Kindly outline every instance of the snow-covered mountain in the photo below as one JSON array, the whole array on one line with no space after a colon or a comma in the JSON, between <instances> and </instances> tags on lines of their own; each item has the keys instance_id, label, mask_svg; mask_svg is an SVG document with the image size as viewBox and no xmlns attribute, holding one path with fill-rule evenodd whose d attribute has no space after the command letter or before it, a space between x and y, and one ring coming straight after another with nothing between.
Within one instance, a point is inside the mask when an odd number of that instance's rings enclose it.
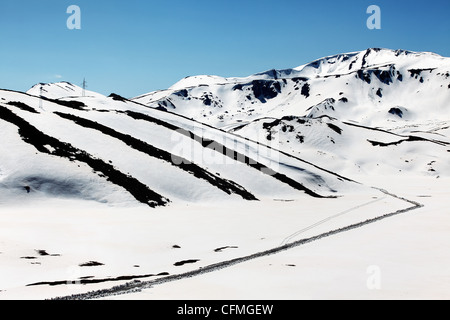
<instances>
[{"instance_id":1,"label":"snow-covered mountain","mask_svg":"<svg viewBox=\"0 0 450 320\"><path fill-rule=\"evenodd\" d=\"M38 84L26 93L0 90L0 125L3 138L0 147L0 202L19 201L49 197L71 197L125 205L141 203L154 207L167 205L175 201L222 201L228 199L258 200L263 198L334 197L366 190L365 186L355 181L364 181L364 175L392 173L399 172L440 176L450 173L449 161L450 93L450 60L431 53L417 53L399 50L370 49L366 51L327 57L293 69L269 71L243 78L223 78L215 76L200 76L183 79L168 90L154 92L129 100L113 94L108 97L82 89L70 83Z\"/></svg>"},{"instance_id":2,"label":"snow-covered mountain","mask_svg":"<svg viewBox=\"0 0 450 320\"><path fill-rule=\"evenodd\" d=\"M182 80L168 90L147 94L132 100L154 108L158 108L193 118L237 135L264 143L270 142L286 153L296 155L332 170L352 177L392 173L405 174L446 175L450 172L448 152L450 117L450 59L432 53L382 49L375 49L326 57L292 69L282 70L272 70L245 78L225 78L205 76L190 77Z\"/></svg>"},{"instance_id":3,"label":"snow-covered mountain","mask_svg":"<svg viewBox=\"0 0 450 320\"><path fill-rule=\"evenodd\" d=\"M53 99L57 99L71 97L78 97L83 96L102 98L106 97L98 93L92 91L86 90L76 85L66 82L60 82L58 83L41 83L34 85L31 89L27 91L28 94L36 96L42 96Z\"/></svg>"},{"instance_id":4,"label":"snow-covered mountain","mask_svg":"<svg viewBox=\"0 0 450 320\"><path fill-rule=\"evenodd\" d=\"M342 121L325 115L316 118L287 116L280 119L274 118L267 118L256 120L235 130L237 134L244 136L253 136L258 132L259 141L263 144L266 139L271 139L273 144L277 144L281 150L289 154L298 156L330 170L363 182L368 178L375 176L392 175L396 176L421 175L438 177L450 175L450 121L427 121L421 125L417 122L413 125L400 127L388 130L363 126L350 122Z\"/></svg>"},{"instance_id":5,"label":"snow-covered mountain","mask_svg":"<svg viewBox=\"0 0 450 320\"><path fill-rule=\"evenodd\" d=\"M66 82L36 85L25 93L0 89L0 263L0 298L37 297L99 298L120 293L155 298L180 292L216 292L234 294L242 291L241 283L251 281L248 290L264 292L274 298L299 297L300 288L311 287L311 278L322 279L319 292L325 292L338 275L341 280L336 287L350 286L355 297L404 296L406 291L442 297L448 295L447 274L430 261L448 261L448 183L450 175L450 59L430 53L370 49L365 51L327 57L293 69L268 71L243 78L223 78L215 76L187 77L166 90L151 93L129 100L115 94L105 96ZM367 290L364 276L367 265L383 266L383 286L390 290ZM223 280L236 279L230 288ZM308 289L304 297L315 293Z\"/></svg>"},{"instance_id":6,"label":"snow-covered mountain","mask_svg":"<svg viewBox=\"0 0 450 320\"><path fill-rule=\"evenodd\" d=\"M175 201L222 201L228 199L256 200L266 198L306 196L319 197L335 197L352 190L361 190L360 185L322 168L272 148L267 144L263 145L173 114L143 106L114 95L110 97L66 97L62 99L42 98L25 93L1 90L0 95L0 124L3 137L0 153L0 176L1 202L20 201L50 197L72 197L116 204L133 205L137 201L153 207L166 205ZM60 88L60 85L50 85L49 88Z\"/></svg>"},{"instance_id":7,"label":"snow-covered mountain","mask_svg":"<svg viewBox=\"0 0 450 320\"><path fill-rule=\"evenodd\" d=\"M431 53L419 53L402 50L369 49L365 51L345 54L323 58L297 68L285 70L272 70L245 78L225 78L206 76L187 77L167 90L149 93L132 100L152 107L164 109L222 128L226 129L267 116L277 118L289 115L315 117L326 115L348 121L355 121L364 125L383 126L388 121L402 122L416 120L422 121L450 116L448 105L450 98L450 59Z\"/></svg>"}]
</instances>

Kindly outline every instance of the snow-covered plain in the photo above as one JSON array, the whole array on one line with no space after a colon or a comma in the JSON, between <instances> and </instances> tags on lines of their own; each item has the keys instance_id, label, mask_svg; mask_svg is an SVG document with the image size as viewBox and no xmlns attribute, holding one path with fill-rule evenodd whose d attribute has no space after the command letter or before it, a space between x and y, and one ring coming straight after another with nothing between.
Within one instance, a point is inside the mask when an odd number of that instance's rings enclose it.
<instances>
[{"instance_id":1,"label":"snow-covered plain","mask_svg":"<svg viewBox=\"0 0 450 320\"><path fill-rule=\"evenodd\" d=\"M450 167L450 59L430 53L373 49L321 59L294 69L269 71L243 78L204 76L185 78L167 90L151 93L129 100L114 94L108 97L84 90L70 83L38 84L26 93L0 90L0 288L0 299L39 299L60 297L136 299L291 299L330 298L383 299L450 298L448 191ZM82 294L104 289L89 296Z\"/></svg>"},{"instance_id":2,"label":"snow-covered plain","mask_svg":"<svg viewBox=\"0 0 450 320\"><path fill-rule=\"evenodd\" d=\"M448 300L450 296L450 236L448 231L450 227L449 195L448 191L449 179L434 179L419 177L400 178L392 177L373 177L373 184L388 185L393 191L420 202L424 207L402 215L395 216L385 220L301 246L273 255L242 263L220 271L155 286L138 293L115 296L114 299L182 299L204 300L213 299L298 300L322 299L381 300ZM388 179L394 183L385 183Z\"/></svg>"},{"instance_id":3,"label":"snow-covered plain","mask_svg":"<svg viewBox=\"0 0 450 320\"><path fill-rule=\"evenodd\" d=\"M49 298L111 287L125 282L108 281L98 284L77 284L67 285L66 281L74 281L82 279L111 279L123 276L157 275L162 273L171 275L184 272L274 248L298 240L311 237L369 219L410 207L411 204L375 191L371 194L350 196L340 199L298 199L291 202L282 202L268 199L243 206L241 202L227 202L204 205L198 204L178 204L169 208L160 208L153 211L144 207L126 208L116 208L98 204L67 200L45 201L2 209L0 238L2 269L1 281L3 290L0 294L1 298ZM26 287L32 283L64 281L60 285L51 286L45 285ZM183 266L174 266L178 261L200 260L196 263ZM98 261L103 266L79 267L85 262ZM39 250L45 250L49 255L40 256ZM152 280L156 276L150 276L139 280Z\"/></svg>"}]
</instances>

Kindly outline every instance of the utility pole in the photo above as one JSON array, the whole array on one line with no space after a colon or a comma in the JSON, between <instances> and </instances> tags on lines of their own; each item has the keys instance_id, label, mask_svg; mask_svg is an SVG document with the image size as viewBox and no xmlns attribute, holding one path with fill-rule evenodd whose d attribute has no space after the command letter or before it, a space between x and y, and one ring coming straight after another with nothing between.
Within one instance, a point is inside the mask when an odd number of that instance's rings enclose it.
<instances>
[{"instance_id":1,"label":"utility pole","mask_svg":"<svg viewBox=\"0 0 450 320\"><path fill-rule=\"evenodd\" d=\"M44 90L42 85L41 84L40 89L39 105L39 107L42 111L43 109L43 101L42 96L43 98L43 92Z\"/></svg>"},{"instance_id":2,"label":"utility pole","mask_svg":"<svg viewBox=\"0 0 450 320\"><path fill-rule=\"evenodd\" d=\"M85 91L87 87L87 83L84 77L82 85L83 90L82 91L82 96L85 97Z\"/></svg>"}]
</instances>

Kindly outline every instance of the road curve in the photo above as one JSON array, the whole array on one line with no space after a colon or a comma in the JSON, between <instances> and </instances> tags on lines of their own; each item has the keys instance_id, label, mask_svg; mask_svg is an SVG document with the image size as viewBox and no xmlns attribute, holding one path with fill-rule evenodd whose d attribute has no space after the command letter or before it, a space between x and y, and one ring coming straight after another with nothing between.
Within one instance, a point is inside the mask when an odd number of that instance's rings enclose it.
<instances>
[{"instance_id":1,"label":"road curve","mask_svg":"<svg viewBox=\"0 0 450 320\"><path fill-rule=\"evenodd\" d=\"M425 206L417 202L400 197L385 190L378 188L374 188L389 196L402 200L412 205L405 209L399 210L374 218L370 219L308 238L303 239L289 243L264 251L226 261L224 261L195 270L184 273L162 277L154 280L141 282L136 281L113 287L109 289L88 292L86 293L54 298L53 300L86 300L104 298L110 296L126 294L136 292L169 282L190 278L217 271L255 259L276 254L286 250L292 249L318 240L355 229L398 215L403 214L423 207Z\"/></svg>"}]
</instances>

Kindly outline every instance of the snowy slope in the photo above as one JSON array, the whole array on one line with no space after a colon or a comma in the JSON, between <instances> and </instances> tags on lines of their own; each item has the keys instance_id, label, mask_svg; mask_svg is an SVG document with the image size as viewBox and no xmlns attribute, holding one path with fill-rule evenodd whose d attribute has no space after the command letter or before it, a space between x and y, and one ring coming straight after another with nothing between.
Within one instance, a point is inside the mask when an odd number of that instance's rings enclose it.
<instances>
[{"instance_id":1,"label":"snowy slope","mask_svg":"<svg viewBox=\"0 0 450 320\"><path fill-rule=\"evenodd\" d=\"M66 97L57 100L48 98L43 99L20 92L0 91L0 121L5 133L2 149L18 151L12 153L2 152L0 164L0 187L3 191L2 202L31 195L72 197L114 203L130 203L130 198L153 207L168 204L175 201L216 201L228 199L258 200L262 198L310 196L315 197L335 197L351 191L365 190L362 186L312 164L270 148L176 115L145 107L118 97Z\"/></svg>"},{"instance_id":2,"label":"snowy slope","mask_svg":"<svg viewBox=\"0 0 450 320\"><path fill-rule=\"evenodd\" d=\"M0 166L0 187L23 197L24 192L78 197L100 201L126 202L134 199L151 206L166 205L174 201L214 201L220 199L292 198L304 194L315 197L330 197L365 189L347 178L362 181L358 176L399 173L441 176L448 175L450 100L450 60L431 53L418 53L399 50L369 49L365 51L327 57L293 69L268 71L243 78L223 78L215 76L199 76L185 78L167 90L147 94L130 101L114 94L108 97L89 91L83 96L81 88L66 82L36 85L26 93L0 91L1 124L5 131L4 150L17 149L21 162L16 166L17 154L2 152ZM39 151L34 157L33 148Z\"/></svg>"},{"instance_id":3,"label":"snowy slope","mask_svg":"<svg viewBox=\"0 0 450 320\"><path fill-rule=\"evenodd\" d=\"M402 50L370 49L365 51L343 54L322 58L296 68L285 70L272 70L245 78L225 78L204 76L190 77L182 80L168 90L132 99L148 106L165 110L193 118L232 133L264 144L268 143L289 154L295 155L335 172L357 179L364 179L364 175L392 174L396 173L440 176L449 174L449 164L450 90L450 59L428 52L414 52Z\"/></svg>"},{"instance_id":4,"label":"snowy slope","mask_svg":"<svg viewBox=\"0 0 450 320\"><path fill-rule=\"evenodd\" d=\"M66 82L60 82L58 83L48 83L50 84L41 83L34 85L31 89L27 91L28 94L36 96L43 96L52 99L57 99L69 97L79 97L83 96L83 89L80 87L70 83ZM85 90L84 95L90 97L104 98L104 96L98 93L89 90Z\"/></svg>"},{"instance_id":5,"label":"snowy slope","mask_svg":"<svg viewBox=\"0 0 450 320\"><path fill-rule=\"evenodd\" d=\"M362 126L351 122L344 122L337 119L324 116L317 118L287 116L280 119L271 118L259 119L235 130L234 133L244 136L255 136L262 144L269 139L283 151L310 161L328 169L360 181L364 181L366 177L370 177L386 175L419 175L437 177L450 176L450 136L443 131L439 132L438 128L448 128L450 121L444 122L432 122L435 132L430 130L431 123L426 123L422 125L416 124L413 130L405 128L388 131L380 129ZM422 132L417 131L419 126L426 129Z\"/></svg>"},{"instance_id":6,"label":"snowy slope","mask_svg":"<svg viewBox=\"0 0 450 320\"><path fill-rule=\"evenodd\" d=\"M364 51L327 57L293 69L269 71L244 78L226 78L206 76L187 77L167 90L140 96L132 100L156 108L162 108L226 129L266 116L278 118L288 115L317 117L325 114L342 120L358 122L362 124L376 126L385 125L386 121L409 121L417 119L421 121L449 116L448 100L450 102L450 59L431 53L419 53L402 50L370 49ZM431 97L433 97L433 106L429 107Z\"/></svg>"},{"instance_id":7,"label":"snowy slope","mask_svg":"<svg viewBox=\"0 0 450 320\"><path fill-rule=\"evenodd\" d=\"M253 295L274 298L310 295L312 280L321 279L320 296L328 297L331 282L340 296L343 287L354 291L357 297L368 296L365 273L368 265L377 264L383 268L383 287L393 278L402 296L405 286L416 289L407 296L448 296L448 276L443 268L437 268L434 260L449 262L446 208L447 188L450 171L450 60L431 53L370 49L365 51L327 57L293 69L268 71L243 78L223 78L215 76L187 77L166 90L154 92L129 100L116 95L103 96L68 83L38 84L25 93L0 89L0 208L0 298L48 298L110 288L114 285L162 278L159 286L143 286L139 298L179 297L186 288L195 288L194 297L204 293L213 297ZM420 268L424 278L439 284L423 289L415 268ZM307 244L286 251L286 244L301 243ZM377 296L398 296L392 291L381 291ZM338 267L346 271L336 280ZM361 265L354 266L356 251ZM353 279L351 274L362 274L362 279ZM242 281L249 285L243 291Z\"/></svg>"}]
</instances>

